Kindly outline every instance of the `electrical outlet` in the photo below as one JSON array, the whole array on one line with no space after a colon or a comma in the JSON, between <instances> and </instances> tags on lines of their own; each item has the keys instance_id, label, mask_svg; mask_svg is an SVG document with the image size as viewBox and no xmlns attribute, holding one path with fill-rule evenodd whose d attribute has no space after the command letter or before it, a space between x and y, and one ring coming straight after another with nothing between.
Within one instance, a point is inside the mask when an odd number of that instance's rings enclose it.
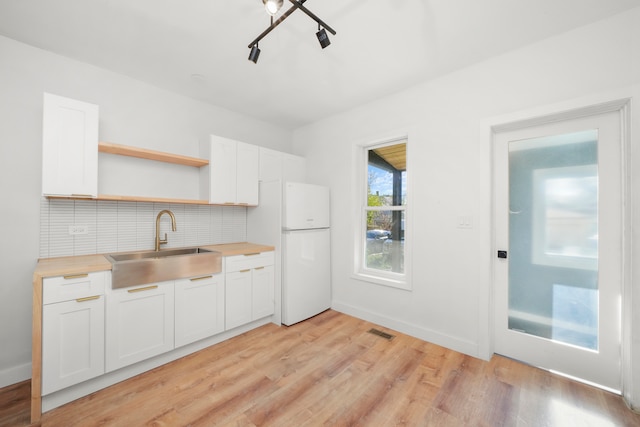
<instances>
[{"instance_id":1,"label":"electrical outlet","mask_svg":"<svg viewBox=\"0 0 640 427\"><path fill-rule=\"evenodd\" d=\"M88 226L86 225L70 225L69 228L69 234L72 235L84 235L88 234Z\"/></svg>"}]
</instances>

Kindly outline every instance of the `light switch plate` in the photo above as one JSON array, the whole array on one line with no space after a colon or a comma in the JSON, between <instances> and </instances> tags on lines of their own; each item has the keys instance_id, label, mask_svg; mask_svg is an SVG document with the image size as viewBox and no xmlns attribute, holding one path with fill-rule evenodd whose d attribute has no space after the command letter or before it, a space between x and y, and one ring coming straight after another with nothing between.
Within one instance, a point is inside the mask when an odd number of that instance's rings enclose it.
<instances>
[{"instance_id":1,"label":"light switch plate","mask_svg":"<svg viewBox=\"0 0 640 427\"><path fill-rule=\"evenodd\" d=\"M469 229L473 228L473 225L472 216L466 215L462 215L464 216L458 216L457 221L457 228L464 229Z\"/></svg>"}]
</instances>

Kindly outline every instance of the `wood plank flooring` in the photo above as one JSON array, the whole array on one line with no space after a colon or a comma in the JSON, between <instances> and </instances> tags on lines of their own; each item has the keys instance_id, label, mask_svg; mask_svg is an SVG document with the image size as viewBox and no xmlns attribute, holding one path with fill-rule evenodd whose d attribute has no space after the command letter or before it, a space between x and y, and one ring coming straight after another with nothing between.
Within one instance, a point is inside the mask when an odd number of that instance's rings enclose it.
<instances>
[{"instance_id":1,"label":"wood plank flooring","mask_svg":"<svg viewBox=\"0 0 640 427\"><path fill-rule=\"evenodd\" d=\"M629 410L620 397L499 356L485 362L331 310L290 328L267 325L45 413L40 426L60 426L296 426L558 426L640 426L640 415ZM27 426L29 414L29 381L0 390L0 426ZM367 332L372 327L396 335L391 341Z\"/></svg>"}]
</instances>

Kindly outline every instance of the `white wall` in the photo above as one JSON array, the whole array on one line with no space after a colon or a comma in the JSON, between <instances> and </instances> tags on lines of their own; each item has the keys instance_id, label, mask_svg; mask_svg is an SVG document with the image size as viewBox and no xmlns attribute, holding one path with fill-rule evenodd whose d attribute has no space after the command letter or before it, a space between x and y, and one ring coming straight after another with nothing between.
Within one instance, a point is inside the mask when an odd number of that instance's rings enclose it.
<instances>
[{"instance_id":1,"label":"white wall","mask_svg":"<svg viewBox=\"0 0 640 427\"><path fill-rule=\"evenodd\" d=\"M100 140L199 157L199 139L215 134L282 151L291 152L291 132L224 109L215 107L165 91L135 80L0 37L0 170L0 372L0 387L30 378L31 342L31 278L39 253L39 220L41 181L42 93L48 92L100 105Z\"/></svg>"},{"instance_id":2,"label":"white wall","mask_svg":"<svg viewBox=\"0 0 640 427\"><path fill-rule=\"evenodd\" d=\"M309 182L330 185L332 193L332 265L333 307L338 309L473 355L487 355L490 348L490 266L492 261L491 230L491 174L489 141L481 129L489 118L535 109L580 98L595 99L612 93L638 96L640 88L640 7L627 13L540 42L420 85L408 90L297 130L294 134L294 152L307 157ZM411 127L415 129L411 135L409 157L413 187L410 201L413 211L413 291L409 292L352 279L353 239L353 144L377 139ZM462 215L473 216L473 229L456 229L456 218ZM634 371L634 403L640 407L640 365ZM635 360L640 359L640 327L633 331ZM635 279L635 308L640 307L640 279ZM639 236L635 233L635 265L640 265ZM634 160L635 170L640 171L640 155L636 150ZM634 325L640 325L640 310L636 309ZM636 126L640 119L637 108L632 112ZM634 223L640 226L640 214L636 211ZM637 189L639 172L634 175ZM634 134L632 143L639 142Z\"/></svg>"}]
</instances>

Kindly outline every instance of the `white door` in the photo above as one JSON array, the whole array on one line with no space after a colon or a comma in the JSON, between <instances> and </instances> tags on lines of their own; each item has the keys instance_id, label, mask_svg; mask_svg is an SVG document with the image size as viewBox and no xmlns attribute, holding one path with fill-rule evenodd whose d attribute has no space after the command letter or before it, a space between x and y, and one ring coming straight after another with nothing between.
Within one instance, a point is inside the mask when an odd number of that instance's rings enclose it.
<instances>
[{"instance_id":1,"label":"white door","mask_svg":"<svg viewBox=\"0 0 640 427\"><path fill-rule=\"evenodd\" d=\"M494 137L494 212L496 259L494 263L495 352L519 360L615 390L621 390L620 331L621 318L623 190L620 122L619 111L496 133Z\"/></svg>"}]
</instances>

